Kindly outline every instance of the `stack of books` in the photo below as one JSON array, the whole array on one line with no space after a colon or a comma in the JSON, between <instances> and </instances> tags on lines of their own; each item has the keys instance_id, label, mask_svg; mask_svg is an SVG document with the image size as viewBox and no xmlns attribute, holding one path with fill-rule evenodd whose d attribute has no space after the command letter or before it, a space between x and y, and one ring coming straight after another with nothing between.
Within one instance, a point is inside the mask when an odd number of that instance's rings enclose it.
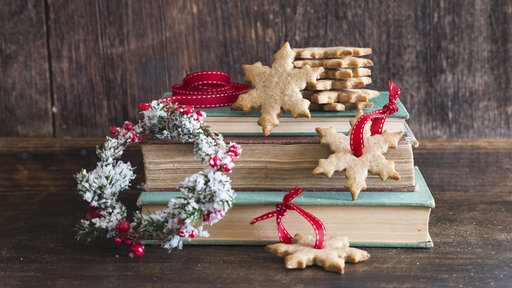
<instances>
[{"instance_id":1,"label":"stack of books","mask_svg":"<svg viewBox=\"0 0 512 288\"><path fill-rule=\"evenodd\" d=\"M414 164L413 147L416 141L405 121L410 117L403 104L398 100L399 111L387 119L384 129L392 131L404 131L404 135L396 149L390 149L385 155L386 159L394 161L396 170L400 175L400 180L381 180L379 176L369 173L366 181L368 188L360 193L358 199L354 201L344 186L345 177L344 172L336 172L332 179L322 175L313 175L312 171L318 164L318 160L327 158L330 153L328 147L320 144L320 137L315 131L316 127L335 127L338 132L345 133L350 129L349 120L355 116L357 110L337 111L313 111L311 119L296 119L284 114L280 117L280 125L274 128L270 136L264 137L257 123L258 111L247 115L240 112L230 111L230 107L203 109L207 114L206 123L212 130L222 133L227 141L234 141L242 146L243 152L230 175L232 186L237 194L234 205L220 222L207 228L210 238L192 239L191 244L265 244L279 242L275 221L269 220L250 225L252 219L275 209L275 205L282 202L283 196L290 190L297 186L306 191L292 201L321 220L326 227L327 236L347 236L352 246L381 247L429 247L433 246L428 229L431 210L434 206L434 200L418 168ZM153 211L164 208L169 200L178 195L177 189L181 180L201 169L203 165L193 158L193 145L160 140L145 142L142 146L146 179L144 189L137 202L143 211ZM293 211L289 211L282 221L290 233L314 234L309 222ZM388 92L380 92L378 96L370 99L374 106L364 109L364 113L382 108L388 101Z\"/></svg>"}]
</instances>

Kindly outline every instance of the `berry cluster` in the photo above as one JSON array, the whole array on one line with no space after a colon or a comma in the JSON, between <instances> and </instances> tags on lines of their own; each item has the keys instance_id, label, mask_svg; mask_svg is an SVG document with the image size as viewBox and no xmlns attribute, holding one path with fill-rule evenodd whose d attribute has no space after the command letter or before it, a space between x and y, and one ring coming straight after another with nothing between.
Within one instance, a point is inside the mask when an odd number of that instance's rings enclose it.
<instances>
[{"instance_id":1,"label":"berry cluster","mask_svg":"<svg viewBox=\"0 0 512 288\"><path fill-rule=\"evenodd\" d=\"M129 235L130 230L131 226L129 222L125 220L121 220L116 226L115 229L119 233L114 239L114 243L117 245L121 245L123 242L127 247L131 247L130 251L130 256L140 257L143 256L145 250L142 242L138 241L134 241Z\"/></svg>"},{"instance_id":2,"label":"berry cluster","mask_svg":"<svg viewBox=\"0 0 512 288\"><path fill-rule=\"evenodd\" d=\"M141 129L139 125L135 125L135 124L129 121L125 121L123 125L124 126L119 127L113 126L110 127L110 133L118 140L125 141L129 143L134 143L139 142L143 139L143 135L141 133Z\"/></svg>"}]
</instances>

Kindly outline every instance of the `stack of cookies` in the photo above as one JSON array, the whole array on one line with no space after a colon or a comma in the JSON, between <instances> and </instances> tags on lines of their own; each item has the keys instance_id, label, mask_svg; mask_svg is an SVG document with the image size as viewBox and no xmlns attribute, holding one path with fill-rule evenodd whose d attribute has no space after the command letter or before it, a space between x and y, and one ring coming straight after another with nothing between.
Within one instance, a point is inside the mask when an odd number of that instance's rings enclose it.
<instances>
[{"instance_id":1,"label":"stack of cookies","mask_svg":"<svg viewBox=\"0 0 512 288\"><path fill-rule=\"evenodd\" d=\"M339 111L366 108L374 105L368 100L379 95L378 91L375 90L363 89L372 82L370 77L371 71L368 67L372 66L374 62L359 56L365 56L372 53L371 48L346 47L311 47L309 48L296 48L292 50L296 53L295 59L293 63L295 68L301 68L307 65L311 67L323 67L324 70L315 84L308 84L305 90L302 91L303 97L311 101L310 110L331 111Z\"/></svg>"}]
</instances>

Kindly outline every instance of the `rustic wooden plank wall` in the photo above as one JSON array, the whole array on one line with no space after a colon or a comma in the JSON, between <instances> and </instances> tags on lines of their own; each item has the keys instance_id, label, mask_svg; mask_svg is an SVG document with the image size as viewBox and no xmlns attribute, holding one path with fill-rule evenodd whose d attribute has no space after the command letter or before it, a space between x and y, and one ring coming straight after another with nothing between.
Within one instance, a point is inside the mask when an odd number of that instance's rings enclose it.
<instances>
[{"instance_id":1,"label":"rustic wooden plank wall","mask_svg":"<svg viewBox=\"0 0 512 288\"><path fill-rule=\"evenodd\" d=\"M0 95L0 137L38 136L55 137L85 137L106 135L110 125L137 118L137 103L159 97L188 72L217 68L231 73L234 81L243 81L242 64L260 61L270 65L274 52L287 40L293 47L342 45L373 47L374 53L371 57L375 62L372 89L385 90L388 78L401 85L403 98L412 116L410 123L418 137L454 137L458 138L511 137L511 115L512 1L506 1L314 1L304 0L282 1L210 1L206 0L156 1L71 1L36 0L18 1L0 0Z\"/></svg>"},{"instance_id":2,"label":"rustic wooden plank wall","mask_svg":"<svg viewBox=\"0 0 512 288\"><path fill-rule=\"evenodd\" d=\"M0 136L52 136L54 132L52 121L52 96L50 92L50 85L45 8L43 1L18 1L0 0Z\"/></svg>"}]
</instances>

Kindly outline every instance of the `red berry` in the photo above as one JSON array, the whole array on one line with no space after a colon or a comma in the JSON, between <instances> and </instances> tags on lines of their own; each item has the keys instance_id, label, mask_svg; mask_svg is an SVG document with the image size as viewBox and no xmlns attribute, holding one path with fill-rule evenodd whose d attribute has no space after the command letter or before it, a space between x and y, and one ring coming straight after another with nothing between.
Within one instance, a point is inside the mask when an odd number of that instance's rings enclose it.
<instances>
[{"instance_id":1,"label":"red berry","mask_svg":"<svg viewBox=\"0 0 512 288\"><path fill-rule=\"evenodd\" d=\"M227 163L229 164L224 164L222 167L222 171L226 173L230 173L232 170L233 164L231 163Z\"/></svg>"},{"instance_id":2,"label":"red berry","mask_svg":"<svg viewBox=\"0 0 512 288\"><path fill-rule=\"evenodd\" d=\"M116 226L116 230L121 233L128 233L130 230L130 224L129 222L125 220L121 220Z\"/></svg>"},{"instance_id":3,"label":"red berry","mask_svg":"<svg viewBox=\"0 0 512 288\"><path fill-rule=\"evenodd\" d=\"M194 120L198 122L201 122L206 115L206 113L200 110L197 110L194 117Z\"/></svg>"},{"instance_id":4,"label":"red berry","mask_svg":"<svg viewBox=\"0 0 512 288\"><path fill-rule=\"evenodd\" d=\"M214 155L209 158L209 163L211 167L215 169L219 168L222 161L222 160L218 155Z\"/></svg>"},{"instance_id":5,"label":"red berry","mask_svg":"<svg viewBox=\"0 0 512 288\"><path fill-rule=\"evenodd\" d=\"M138 134L132 133L130 136L130 142L133 143L137 142L139 141L139 137Z\"/></svg>"},{"instance_id":6,"label":"red berry","mask_svg":"<svg viewBox=\"0 0 512 288\"><path fill-rule=\"evenodd\" d=\"M91 219L100 218L102 217L100 213L87 213L86 215L86 219L91 220Z\"/></svg>"},{"instance_id":7,"label":"red berry","mask_svg":"<svg viewBox=\"0 0 512 288\"><path fill-rule=\"evenodd\" d=\"M136 257L140 257L143 256L145 250L143 244L140 242L138 242L134 244L131 249L131 253Z\"/></svg>"},{"instance_id":8,"label":"red berry","mask_svg":"<svg viewBox=\"0 0 512 288\"><path fill-rule=\"evenodd\" d=\"M126 121L125 121L123 126L123 130L124 129L128 131L131 131L133 129L134 125L132 122Z\"/></svg>"},{"instance_id":9,"label":"red berry","mask_svg":"<svg viewBox=\"0 0 512 288\"><path fill-rule=\"evenodd\" d=\"M118 236L117 235L114 239L114 243L117 245L120 245L123 241L122 237Z\"/></svg>"},{"instance_id":10,"label":"red berry","mask_svg":"<svg viewBox=\"0 0 512 288\"><path fill-rule=\"evenodd\" d=\"M139 105L139 109L142 111L146 111L150 109L151 105L150 103L140 103Z\"/></svg>"},{"instance_id":11,"label":"red berry","mask_svg":"<svg viewBox=\"0 0 512 288\"><path fill-rule=\"evenodd\" d=\"M182 106L181 109L182 114L186 116L190 115L194 113L194 108L192 106L188 105L184 106Z\"/></svg>"},{"instance_id":12,"label":"red berry","mask_svg":"<svg viewBox=\"0 0 512 288\"><path fill-rule=\"evenodd\" d=\"M233 144L229 146L228 150L228 154L230 154L234 156L235 157L239 157L241 153L241 148L240 146L236 144Z\"/></svg>"},{"instance_id":13,"label":"red berry","mask_svg":"<svg viewBox=\"0 0 512 288\"><path fill-rule=\"evenodd\" d=\"M101 208L91 205L89 205L89 209L95 211L99 210Z\"/></svg>"},{"instance_id":14,"label":"red berry","mask_svg":"<svg viewBox=\"0 0 512 288\"><path fill-rule=\"evenodd\" d=\"M129 247L130 246L132 246L133 242L134 241L130 238L126 238L125 241L125 245Z\"/></svg>"},{"instance_id":15,"label":"red berry","mask_svg":"<svg viewBox=\"0 0 512 288\"><path fill-rule=\"evenodd\" d=\"M110 133L113 135L117 135L118 133L118 128L115 126L111 126L110 129Z\"/></svg>"},{"instance_id":16,"label":"red berry","mask_svg":"<svg viewBox=\"0 0 512 288\"><path fill-rule=\"evenodd\" d=\"M219 209L219 210L216 211L215 214L216 215L218 219L222 219L225 215L225 212L224 211Z\"/></svg>"}]
</instances>

